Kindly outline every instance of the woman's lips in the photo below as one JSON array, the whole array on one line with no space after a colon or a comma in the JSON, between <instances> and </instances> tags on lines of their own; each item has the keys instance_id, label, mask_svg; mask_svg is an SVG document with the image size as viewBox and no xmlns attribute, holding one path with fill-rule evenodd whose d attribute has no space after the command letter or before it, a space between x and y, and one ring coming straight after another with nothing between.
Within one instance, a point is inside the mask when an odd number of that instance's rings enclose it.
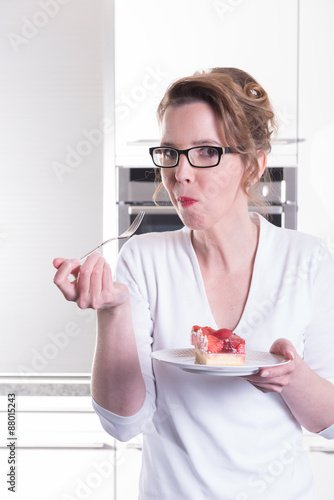
<instances>
[{"instance_id":1,"label":"woman's lips","mask_svg":"<svg viewBox=\"0 0 334 500\"><path fill-rule=\"evenodd\" d=\"M197 202L197 200L189 197L182 196L177 198L178 203L183 207L191 206L192 205Z\"/></svg>"}]
</instances>

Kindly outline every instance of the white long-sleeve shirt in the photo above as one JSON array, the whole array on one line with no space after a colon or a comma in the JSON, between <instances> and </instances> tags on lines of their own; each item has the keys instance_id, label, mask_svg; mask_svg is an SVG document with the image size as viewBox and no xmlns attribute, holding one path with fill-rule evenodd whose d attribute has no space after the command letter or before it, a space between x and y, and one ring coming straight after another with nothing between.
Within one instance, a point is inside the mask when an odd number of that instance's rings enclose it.
<instances>
[{"instance_id":1,"label":"white long-sleeve shirt","mask_svg":"<svg viewBox=\"0 0 334 500\"><path fill-rule=\"evenodd\" d=\"M124 246L119 258L117 280L127 284L130 290L133 320L141 366L147 390L144 406L137 414L127 417L115 415L92 401L105 430L120 440L127 440L142 432L144 441L142 469L140 483L140 500L313 500L311 471L302 446L302 430L279 394L262 392L242 378L195 374L158 361L152 361L149 355L152 350L190 347L190 332L194 324L218 328L211 312L197 259L191 241L191 230L184 228L178 231L135 236ZM276 227L257 214L252 215L260 226L260 236L247 303L235 332L246 340L246 350L268 351L275 340L282 337L290 340L307 363L321 376L334 382L334 262L322 241L308 235ZM320 433L325 437L334 439L334 425Z\"/></svg>"}]
</instances>

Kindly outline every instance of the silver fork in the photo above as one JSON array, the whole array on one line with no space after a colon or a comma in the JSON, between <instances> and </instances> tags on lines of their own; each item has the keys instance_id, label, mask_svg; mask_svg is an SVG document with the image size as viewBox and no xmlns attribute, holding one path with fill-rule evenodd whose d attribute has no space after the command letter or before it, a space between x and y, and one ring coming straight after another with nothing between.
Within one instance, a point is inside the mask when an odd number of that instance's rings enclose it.
<instances>
[{"instance_id":1,"label":"silver fork","mask_svg":"<svg viewBox=\"0 0 334 500\"><path fill-rule=\"evenodd\" d=\"M81 261L108 243L114 240L129 238L131 236L135 233L142 221L145 214L145 212L144 211L140 211L132 223L126 231L125 231L120 235L116 237L111 238L105 241L95 248L81 257L80 260Z\"/></svg>"}]
</instances>

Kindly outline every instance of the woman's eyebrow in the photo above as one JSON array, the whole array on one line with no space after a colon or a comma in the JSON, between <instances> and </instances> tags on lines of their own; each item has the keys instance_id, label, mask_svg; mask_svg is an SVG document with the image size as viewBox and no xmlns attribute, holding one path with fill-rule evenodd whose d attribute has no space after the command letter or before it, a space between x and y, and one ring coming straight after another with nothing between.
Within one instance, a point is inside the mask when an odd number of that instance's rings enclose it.
<instances>
[{"instance_id":1,"label":"woman's eyebrow","mask_svg":"<svg viewBox=\"0 0 334 500\"><path fill-rule=\"evenodd\" d=\"M210 145L214 145L221 146L221 142L213 139L202 139L200 140L191 142L192 146L196 147L197 146ZM171 142L165 141L161 141L160 146L163 147L168 147L177 148L177 145Z\"/></svg>"},{"instance_id":2,"label":"woman's eyebrow","mask_svg":"<svg viewBox=\"0 0 334 500\"><path fill-rule=\"evenodd\" d=\"M196 146L197 145L215 145L220 146L222 142L212 139L207 138L202 140L196 141L195 141L192 143Z\"/></svg>"}]
</instances>

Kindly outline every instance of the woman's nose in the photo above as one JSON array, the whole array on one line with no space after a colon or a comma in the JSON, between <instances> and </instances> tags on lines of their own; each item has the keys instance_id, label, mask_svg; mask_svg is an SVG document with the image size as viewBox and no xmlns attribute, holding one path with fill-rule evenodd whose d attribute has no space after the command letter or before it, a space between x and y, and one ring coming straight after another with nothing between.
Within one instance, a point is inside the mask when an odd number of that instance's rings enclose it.
<instances>
[{"instance_id":1,"label":"woman's nose","mask_svg":"<svg viewBox=\"0 0 334 500\"><path fill-rule=\"evenodd\" d=\"M180 182L190 182L193 178L194 173L194 169L190 164L185 154L181 154L179 158L179 162L176 168L175 178Z\"/></svg>"}]
</instances>

